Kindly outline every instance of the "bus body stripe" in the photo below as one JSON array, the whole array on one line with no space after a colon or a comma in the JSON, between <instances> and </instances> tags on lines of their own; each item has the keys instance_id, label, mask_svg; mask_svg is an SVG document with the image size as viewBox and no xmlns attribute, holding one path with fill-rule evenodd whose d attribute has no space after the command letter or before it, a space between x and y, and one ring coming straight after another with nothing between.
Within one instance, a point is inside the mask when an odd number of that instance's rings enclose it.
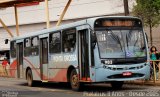
<instances>
[{"instance_id":1,"label":"bus body stripe","mask_svg":"<svg viewBox=\"0 0 160 97\"><path fill-rule=\"evenodd\" d=\"M46 79L48 78L46 77L48 76L42 75L44 79L44 80L57 81L65 81L66 83L67 79L66 76L67 72L67 69L63 69L59 70L57 74L56 73L55 77ZM32 69L35 70L37 75L40 77L40 72L37 71L34 66L30 61L25 58L24 57L25 62L26 60L28 64L32 66L30 67L34 68ZM63 79L62 77L63 75Z\"/></svg>"},{"instance_id":2,"label":"bus body stripe","mask_svg":"<svg viewBox=\"0 0 160 97\"><path fill-rule=\"evenodd\" d=\"M40 73L38 72L34 66L28 59L24 58L25 61L31 66L34 71L35 69L36 74L40 77Z\"/></svg>"}]
</instances>

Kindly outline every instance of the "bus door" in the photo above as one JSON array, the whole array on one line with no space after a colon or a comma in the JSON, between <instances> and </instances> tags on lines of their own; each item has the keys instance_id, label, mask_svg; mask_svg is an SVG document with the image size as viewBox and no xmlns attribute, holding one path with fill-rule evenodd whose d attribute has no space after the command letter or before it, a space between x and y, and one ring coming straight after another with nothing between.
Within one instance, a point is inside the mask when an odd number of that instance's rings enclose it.
<instances>
[{"instance_id":1,"label":"bus door","mask_svg":"<svg viewBox=\"0 0 160 97\"><path fill-rule=\"evenodd\" d=\"M80 75L80 80L87 81L90 76L90 68L89 70L90 65L89 62L90 64L89 59L89 36L88 29L83 29L85 30L79 30L78 33L78 42L79 40L78 45L78 56L79 60L78 58L79 62L79 66L80 68L79 67Z\"/></svg>"},{"instance_id":2,"label":"bus door","mask_svg":"<svg viewBox=\"0 0 160 97\"><path fill-rule=\"evenodd\" d=\"M43 80L47 80L48 78L48 37L44 38L41 38L40 41L40 64L41 78Z\"/></svg>"},{"instance_id":3,"label":"bus door","mask_svg":"<svg viewBox=\"0 0 160 97\"><path fill-rule=\"evenodd\" d=\"M22 78L23 76L23 42L19 42L21 43L17 43L17 78Z\"/></svg>"}]
</instances>

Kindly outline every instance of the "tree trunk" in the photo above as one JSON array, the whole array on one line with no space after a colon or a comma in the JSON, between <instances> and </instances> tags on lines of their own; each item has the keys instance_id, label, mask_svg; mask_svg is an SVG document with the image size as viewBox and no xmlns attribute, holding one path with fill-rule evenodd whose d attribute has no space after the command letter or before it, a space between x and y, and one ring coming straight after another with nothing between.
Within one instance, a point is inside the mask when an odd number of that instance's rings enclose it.
<instances>
[{"instance_id":1,"label":"tree trunk","mask_svg":"<svg viewBox=\"0 0 160 97\"><path fill-rule=\"evenodd\" d=\"M150 22L149 26L150 32L150 39L151 47L153 45L152 32L152 24Z\"/></svg>"}]
</instances>

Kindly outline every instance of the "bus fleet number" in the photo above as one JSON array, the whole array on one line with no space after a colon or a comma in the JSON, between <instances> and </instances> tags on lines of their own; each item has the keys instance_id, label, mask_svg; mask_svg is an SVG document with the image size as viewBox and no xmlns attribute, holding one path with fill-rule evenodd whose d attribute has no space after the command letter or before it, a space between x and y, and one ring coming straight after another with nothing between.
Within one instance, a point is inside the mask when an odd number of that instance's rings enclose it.
<instances>
[{"instance_id":1,"label":"bus fleet number","mask_svg":"<svg viewBox=\"0 0 160 97\"><path fill-rule=\"evenodd\" d=\"M106 59L105 64L113 64L113 61L111 60L107 60Z\"/></svg>"}]
</instances>

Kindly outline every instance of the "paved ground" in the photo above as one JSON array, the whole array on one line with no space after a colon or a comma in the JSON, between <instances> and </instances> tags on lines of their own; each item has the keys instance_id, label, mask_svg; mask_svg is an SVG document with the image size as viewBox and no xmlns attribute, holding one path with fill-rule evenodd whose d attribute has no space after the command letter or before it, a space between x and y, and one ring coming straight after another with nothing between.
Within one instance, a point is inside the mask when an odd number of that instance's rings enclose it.
<instances>
[{"instance_id":1,"label":"paved ground","mask_svg":"<svg viewBox=\"0 0 160 97\"><path fill-rule=\"evenodd\" d=\"M126 83L122 89L115 90L117 89L112 89L109 84L102 84L90 85L86 85L82 91L78 92L72 91L70 87L65 84L61 83L44 83L35 87L28 87L26 81L21 79L7 78L0 78L0 97L81 97L94 96L113 97L131 97L135 96L144 97L148 96L149 97L159 97L160 95L160 86L156 86L148 85L150 86L143 85L127 84Z\"/></svg>"}]
</instances>

